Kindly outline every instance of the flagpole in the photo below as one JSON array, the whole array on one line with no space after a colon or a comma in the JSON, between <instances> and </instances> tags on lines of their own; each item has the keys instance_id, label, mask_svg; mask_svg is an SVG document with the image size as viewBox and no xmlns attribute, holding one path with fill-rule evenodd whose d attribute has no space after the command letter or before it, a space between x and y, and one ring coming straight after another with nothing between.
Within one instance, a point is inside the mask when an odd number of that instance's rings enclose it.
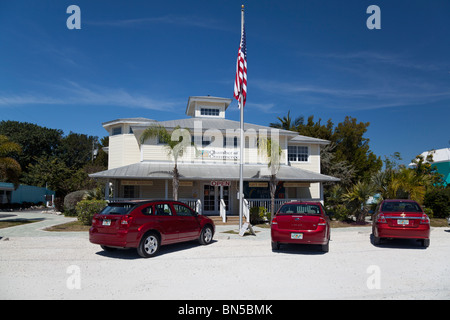
<instances>
[{"instance_id":1,"label":"flagpole","mask_svg":"<svg viewBox=\"0 0 450 320\"><path fill-rule=\"evenodd\" d=\"M242 89L239 97L240 119L240 160L239 193L239 229L241 229L243 224L243 200L244 196L243 187L243 176L244 154L244 113L243 98ZM244 27L244 5L242 5L241 14L241 35Z\"/></svg>"}]
</instances>

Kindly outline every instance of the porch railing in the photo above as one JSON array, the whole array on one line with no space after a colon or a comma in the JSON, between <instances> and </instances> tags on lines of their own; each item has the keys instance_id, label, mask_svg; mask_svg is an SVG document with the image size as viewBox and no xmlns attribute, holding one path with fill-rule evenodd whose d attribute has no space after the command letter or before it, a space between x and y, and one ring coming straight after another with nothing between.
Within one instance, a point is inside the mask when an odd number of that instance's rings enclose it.
<instances>
[{"instance_id":1,"label":"porch railing","mask_svg":"<svg viewBox=\"0 0 450 320\"><path fill-rule=\"evenodd\" d=\"M244 204L245 210L244 215L249 217L249 210L254 207L264 207L268 213L271 209L271 199L263 198L265 199L244 199ZM188 206L200 214L202 214L202 203L200 199L190 198L182 198L178 200L185 203L188 205ZM275 213L284 203L292 201L315 201L319 202L322 199L275 199ZM110 198L109 201L113 202L117 201L136 200L144 200L146 199L130 198ZM223 210L220 210L220 216L224 219L226 219L226 213L225 206L223 206ZM235 213L236 216L238 213Z\"/></svg>"},{"instance_id":2,"label":"porch railing","mask_svg":"<svg viewBox=\"0 0 450 320\"><path fill-rule=\"evenodd\" d=\"M254 207L264 207L268 213L269 212L271 211L271 199L269 199L263 198L265 199L248 199L248 203L249 209L253 208ZM275 213L284 203L292 201L315 201L319 202L321 200L319 199L275 199L275 209L274 207Z\"/></svg>"}]
</instances>

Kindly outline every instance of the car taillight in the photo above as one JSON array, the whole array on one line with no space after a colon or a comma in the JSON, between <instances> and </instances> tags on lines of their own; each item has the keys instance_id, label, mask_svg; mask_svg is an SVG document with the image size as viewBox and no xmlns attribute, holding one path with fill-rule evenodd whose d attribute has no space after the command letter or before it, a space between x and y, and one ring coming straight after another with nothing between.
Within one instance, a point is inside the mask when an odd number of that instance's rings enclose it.
<instances>
[{"instance_id":1,"label":"car taillight","mask_svg":"<svg viewBox=\"0 0 450 320\"><path fill-rule=\"evenodd\" d=\"M424 215L423 213L422 218L420 222L420 224L430 224L430 220L428 216L425 214Z\"/></svg>"},{"instance_id":2,"label":"car taillight","mask_svg":"<svg viewBox=\"0 0 450 320\"><path fill-rule=\"evenodd\" d=\"M385 218L384 214L379 214L377 221L377 223L387 223L386 219Z\"/></svg>"},{"instance_id":3,"label":"car taillight","mask_svg":"<svg viewBox=\"0 0 450 320\"><path fill-rule=\"evenodd\" d=\"M278 224L275 216L272 221L272 225L277 225Z\"/></svg>"},{"instance_id":4,"label":"car taillight","mask_svg":"<svg viewBox=\"0 0 450 320\"><path fill-rule=\"evenodd\" d=\"M326 225L326 220L322 218L320 218L318 225L318 226L322 226Z\"/></svg>"},{"instance_id":5,"label":"car taillight","mask_svg":"<svg viewBox=\"0 0 450 320\"><path fill-rule=\"evenodd\" d=\"M122 217L120 224L125 227L127 227L131 224L132 218L132 216L127 216L129 215Z\"/></svg>"}]
</instances>

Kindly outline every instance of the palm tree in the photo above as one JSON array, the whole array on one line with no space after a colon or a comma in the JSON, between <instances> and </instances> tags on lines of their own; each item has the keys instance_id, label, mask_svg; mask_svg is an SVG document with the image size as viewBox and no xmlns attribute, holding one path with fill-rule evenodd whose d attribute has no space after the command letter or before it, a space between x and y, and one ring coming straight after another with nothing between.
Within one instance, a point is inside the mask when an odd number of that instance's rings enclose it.
<instances>
[{"instance_id":1,"label":"palm tree","mask_svg":"<svg viewBox=\"0 0 450 320\"><path fill-rule=\"evenodd\" d=\"M20 145L16 143L11 141L5 135L0 135L0 181L8 181L13 182L16 188L19 184L19 179L21 172L21 168L19 163L9 155L13 153L21 153L22 149Z\"/></svg>"},{"instance_id":2,"label":"palm tree","mask_svg":"<svg viewBox=\"0 0 450 320\"><path fill-rule=\"evenodd\" d=\"M298 131L298 127L304 123L304 117L302 116L296 117L298 118L292 119L290 116L290 111L289 109L287 116L283 116L283 118L277 117L277 119L281 122L279 123L270 123L269 126L275 128L287 130L292 131Z\"/></svg>"},{"instance_id":3,"label":"palm tree","mask_svg":"<svg viewBox=\"0 0 450 320\"><path fill-rule=\"evenodd\" d=\"M358 181L356 184L351 187L343 197L345 200L349 202L350 206L352 206L355 213L357 222L362 223L365 221L365 217L369 210L367 203L369 197L373 195L376 189L374 187L371 183Z\"/></svg>"},{"instance_id":4,"label":"palm tree","mask_svg":"<svg viewBox=\"0 0 450 320\"><path fill-rule=\"evenodd\" d=\"M427 175L423 175L419 174L415 171L407 168L402 168L399 172L396 177L396 182L404 193L406 193L407 197L420 203L423 202L426 191L426 185L431 184L431 177Z\"/></svg>"},{"instance_id":5,"label":"palm tree","mask_svg":"<svg viewBox=\"0 0 450 320\"><path fill-rule=\"evenodd\" d=\"M433 175L419 173L415 170L403 167L398 170L388 170L379 172L372 178L372 182L376 188L376 191L380 192L382 198L385 199L407 198L422 203L425 195L427 186L432 186L435 180Z\"/></svg>"},{"instance_id":6,"label":"palm tree","mask_svg":"<svg viewBox=\"0 0 450 320\"><path fill-rule=\"evenodd\" d=\"M271 222L275 211L275 195L277 183L276 173L277 174L280 167L280 157L282 153L282 150L277 140L263 138L258 141L258 153L266 156L268 160L268 167L270 170L270 176L269 185L271 200L271 216L270 220Z\"/></svg>"},{"instance_id":7,"label":"palm tree","mask_svg":"<svg viewBox=\"0 0 450 320\"><path fill-rule=\"evenodd\" d=\"M177 166L178 158L182 156L187 147L191 145L191 136L188 129L181 129L178 125L171 134L169 133L166 128L160 125L154 125L156 126L151 126L146 129L141 136L140 141L141 146L148 138L158 137L159 141L166 144L167 151L169 156L172 156L175 164L172 172L173 180L173 199L177 201L178 197L179 177L180 177L179 172Z\"/></svg>"}]
</instances>

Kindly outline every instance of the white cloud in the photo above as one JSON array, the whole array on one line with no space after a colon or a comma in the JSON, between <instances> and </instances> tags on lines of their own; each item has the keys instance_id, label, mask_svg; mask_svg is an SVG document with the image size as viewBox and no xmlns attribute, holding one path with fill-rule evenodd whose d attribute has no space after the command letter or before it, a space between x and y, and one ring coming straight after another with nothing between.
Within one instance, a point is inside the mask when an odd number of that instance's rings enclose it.
<instances>
[{"instance_id":1,"label":"white cloud","mask_svg":"<svg viewBox=\"0 0 450 320\"><path fill-rule=\"evenodd\" d=\"M170 111L177 103L167 100L158 100L139 93L133 93L121 88L108 88L96 86L87 87L72 81L66 81L64 85L51 85L51 87L59 89L47 95L38 93L8 94L4 94L0 93L0 106L27 105L43 104L54 105L60 104L63 105L90 105L117 106L133 108L139 108L163 111Z\"/></svg>"}]
</instances>

